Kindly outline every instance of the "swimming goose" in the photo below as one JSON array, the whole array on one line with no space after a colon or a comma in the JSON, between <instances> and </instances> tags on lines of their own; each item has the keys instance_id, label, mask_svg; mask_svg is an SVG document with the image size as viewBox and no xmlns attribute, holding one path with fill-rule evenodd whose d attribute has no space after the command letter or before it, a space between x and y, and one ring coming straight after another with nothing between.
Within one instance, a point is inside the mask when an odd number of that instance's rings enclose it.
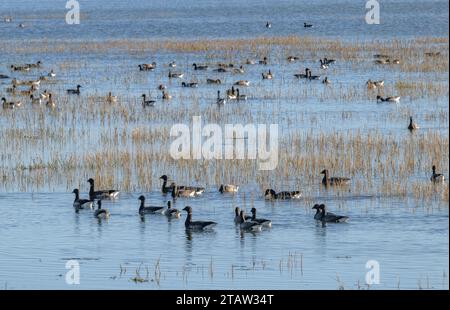
<instances>
[{"instance_id":1,"label":"swimming goose","mask_svg":"<svg viewBox=\"0 0 450 310\"><path fill-rule=\"evenodd\" d=\"M256 218L256 208L253 207L251 210L252 215L251 220L253 222L255 222L263 226L264 227L269 227L269 229L272 225L272 221L267 219Z\"/></svg>"},{"instance_id":2,"label":"swimming goose","mask_svg":"<svg viewBox=\"0 0 450 310\"><path fill-rule=\"evenodd\" d=\"M167 175L163 175L159 178L163 180L162 191L164 193L166 193L173 192L176 185L173 181L170 186L167 186L168 178L168 176ZM190 190L194 191L195 195L201 195L205 190L206 189L202 187L188 186L177 186L177 188L179 192L183 191Z\"/></svg>"},{"instance_id":3,"label":"swimming goose","mask_svg":"<svg viewBox=\"0 0 450 310\"><path fill-rule=\"evenodd\" d=\"M106 219L110 217L110 214L108 210L104 209L101 208L102 201L100 200L97 201L98 209L94 212L94 216L97 218L102 219Z\"/></svg>"},{"instance_id":4,"label":"swimming goose","mask_svg":"<svg viewBox=\"0 0 450 310\"><path fill-rule=\"evenodd\" d=\"M142 94L142 103L143 107L152 107L154 106L156 101L154 100L150 100L152 99L148 100L146 98L146 94Z\"/></svg>"},{"instance_id":5,"label":"swimming goose","mask_svg":"<svg viewBox=\"0 0 450 310\"><path fill-rule=\"evenodd\" d=\"M240 228L240 229L246 231L261 231L262 229L262 225L256 222L252 221L246 221L245 217L245 213L242 209L240 212L241 219Z\"/></svg>"},{"instance_id":6,"label":"swimming goose","mask_svg":"<svg viewBox=\"0 0 450 310\"><path fill-rule=\"evenodd\" d=\"M138 67L140 71L153 71L156 67L156 63L154 62L150 64L139 64Z\"/></svg>"},{"instance_id":7,"label":"swimming goose","mask_svg":"<svg viewBox=\"0 0 450 310\"><path fill-rule=\"evenodd\" d=\"M182 73L177 73L171 72L169 69L168 77L171 78L183 78L184 74Z\"/></svg>"},{"instance_id":8,"label":"swimming goose","mask_svg":"<svg viewBox=\"0 0 450 310\"><path fill-rule=\"evenodd\" d=\"M332 223L343 223L348 221L349 217L347 216L343 216L337 215L333 213L329 212L326 211L326 206L323 204L322 203L319 207L321 212L320 211L320 216L319 220L323 222Z\"/></svg>"},{"instance_id":9,"label":"swimming goose","mask_svg":"<svg viewBox=\"0 0 450 310\"><path fill-rule=\"evenodd\" d=\"M222 193L234 193L238 192L239 188L239 186L231 184L222 184L219 188L219 192Z\"/></svg>"},{"instance_id":10,"label":"swimming goose","mask_svg":"<svg viewBox=\"0 0 450 310\"><path fill-rule=\"evenodd\" d=\"M80 95L80 91L81 85L77 85L76 89L67 89L67 93L69 94L73 94Z\"/></svg>"},{"instance_id":11,"label":"swimming goose","mask_svg":"<svg viewBox=\"0 0 450 310\"><path fill-rule=\"evenodd\" d=\"M304 22L304 28L309 28L313 27L313 25L308 23Z\"/></svg>"},{"instance_id":12,"label":"swimming goose","mask_svg":"<svg viewBox=\"0 0 450 310\"><path fill-rule=\"evenodd\" d=\"M48 77L56 77L56 72L55 74L53 69L48 73Z\"/></svg>"},{"instance_id":13,"label":"swimming goose","mask_svg":"<svg viewBox=\"0 0 450 310\"><path fill-rule=\"evenodd\" d=\"M194 82L188 82L190 83L183 82L181 83L182 87L187 87L194 88L198 87L198 83Z\"/></svg>"},{"instance_id":14,"label":"swimming goose","mask_svg":"<svg viewBox=\"0 0 450 310\"><path fill-rule=\"evenodd\" d=\"M171 95L165 90L163 90L162 93L162 99L164 100L168 100L172 99L172 95Z\"/></svg>"},{"instance_id":15,"label":"swimming goose","mask_svg":"<svg viewBox=\"0 0 450 310\"><path fill-rule=\"evenodd\" d=\"M27 26L23 23L21 23L17 26L20 28L24 28Z\"/></svg>"},{"instance_id":16,"label":"swimming goose","mask_svg":"<svg viewBox=\"0 0 450 310\"><path fill-rule=\"evenodd\" d=\"M298 58L300 57L292 56L288 56L287 59L288 62L294 62L300 59Z\"/></svg>"},{"instance_id":17,"label":"swimming goose","mask_svg":"<svg viewBox=\"0 0 450 310\"><path fill-rule=\"evenodd\" d=\"M267 65L268 64L268 60L267 57L265 57L261 60L259 60L259 64Z\"/></svg>"},{"instance_id":18,"label":"swimming goose","mask_svg":"<svg viewBox=\"0 0 450 310\"><path fill-rule=\"evenodd\" d=\"M158 179L162 179L163 180L162 189L162 193L166 194L173 191L173 187L171 186L167 186L167 183L168 179L167 175L163 175Z\"/></svg>"},{"instance_id":19,"label":"swimming goose","mask_svg":"<svg viewBox=\"0 0 450 310\"><path fill-rule=\"evenodd\" d=\"M382 97L378 95L377 96L377 101L386 102L392 102L397 103L399 102L401 97L400 96L396 96Z\"/></svg>"},{"instance_id":20,"label":"swimming goose","mask_svg":"<svg viewBox=\"0 0 450 310\"><path fill-rule=\"evenodd\" d=\"M106 100L109 103L113 103L117 102L117 96L113 96L112 93L113 92L109 92L107 97Z\"/></svg>"},{"instance_id":21,"label":"swimming goose","mask_svg":"<svg viewBox=\"0 0 450 310\"><path fill-rule=\"evenodd\" d=\"M322 218L321 209L319 204L315 204L312 209L315 209L316 211L315 216L314 214L314 219L316 220L320 220Z\"/></svg>"},{"instance_id":22,"label":"swimming goose","mask_svg":"<svg viewBox=\"0 0 450 310\"><path fill-rule=\"evenodd\" d=\"M320 68L323 69L328 69L329 65L326 63L321 59L320 60Z\"/></svg>"},{"instance_id":23,"label":"swimming goose","mask_svg":"<svg viewBox=\"0 0 450 310\"><path fill-rule=\"evenodd\" d=\"M164 210L164 207L154 206L145 206L145 198L142 194L141 196L139 196L138 200L140 200L140 206L138 211L140 215L149 214L162 214Z\"/></svg>"},{"instance_id":24,"label":"swimming goose","mask_svg":"<svg viewBox=\"0 0 450 310\"><path fill-rule=\"evenodd\" d=\"M184 186L177 186L175 183L171 183L171 187L173 188L172 192L172 196L175 200L178 197L194 197L200 195L204 192L204 188L200 187Z\"/></svg>"},{"instance_id":25,"label":"swimming goose","mask_svg":"<svg viewBox=\"0 0 450 310\"><path fill-rule=\"evenodd\" d=\"M87 182L90 183L89 198L90 199L114 199L118 197L119 193L119 191L115 190L103 190L95 191L94 184L94 180L91 178L89 178Z\"/></svg>"},{"instance_id":26,"label":"swimming goose","mask_svg":"<svg viewBox=\"0 0 450 310\"><path fill-rule=\"evenodd\" d=\"M189 205L182 209L188 213L185 223L185 228L189 230L207 230L212 229L215 225L216 227L217 223L212 221L192 221L192 209Z\"/></svg>"},{"instance_id":27,"label":"swimming goose","mask_svg":"<svg viewBox=\"0 0 450 310\"><path fill-rule=\"evenodd\" d=\"M9 76L2 74L0 74L0 79L8 79L9 77Z\"/></svg>"},{"instance_id":28,"label":"swimming goose","mask_svg":"<svg viewBox=\"0 0 450 310\"><path fill-rule=\"evenodd\" d=\"M178 209L172 208L171 203L171 201L168 201L167 204L167 208L168 209L164 210L164 215L165 215L170 218L180 218L181 214L181 213Z\"/></svg>"},{"instance_id":29,"label":"swimming goose","mask_svg":"<svg viewBox=\"0 0 450 310\"><path fill-rule=\"evenodd\" d=\"M207 79L207 84L221 84L221 80L219 79Z\"/></svg>"},{"instance_id":30,"label":"swimming goose","mask_svg":"<svg viewBox=\"0 0 450 310\"><path fill-rule=\"evenodd\" d=\"M12 71L30 71L31 68L27 66L19 66L11 65L10 67Z\"/></svg>"},{"instance_id":31,"label":"swimming goose","mask_svg":"<svg viewBox=\"0 0 450 310\"><path fill-rule=\"evenodd\" d=\"M245 100L243 101L247 100L247 95L244 94L240 94L240 92L238 88L236 90L237 95L236 93L236 99L239 100Z\"/></svg>"},{"instance_id":32,"label":"swimming goose","mask_svg":"<svg viewBox=\"0 0 450 310\"><path fill-rule=\"evenodd\" d=\"M175 61L173 61L169 63L169 67L174 68L177 66Z\"/></svg>"},{"instance_id":33,"label":"swimming goose","mask_svg":"<svg viewBox=\"0 0 450 310\"><path fill-rule=\"evenodd\" d=\"M220 98L220 90L218 90L217 95L216 103L219 104L224 104L226 103L226 99L224 98Z\"/></svg>"},{"instance_id":34,"label":"swimming goose","mask_svg":"<svg viewBox=\"0 0 450 310\"><path fill-rule=\"evenodd\" d=\"M253 65L257 63L255 61L250 59L246 59L246 62L244 62L248 65Z\"/></svg>"},{"instance_id":35,"label":"swimming goose","mask_svg":"<svg viewBox=\"0 0 450 310\"><path fill-rule=\"evenodd\" d=\"M26 67L33 68L40 68L42 63L41 61L37 61L36 63L29 64L25 64Z\"/></svg>"},{"instance_id":36,"label":"swimming goose","mask_svg":"<svg viewBox=\"0 0 450 310\"><path fill-rule=\"evenodd\" d=\"M250 82L246 80L240 80L236 82L235 81L234 85L243 86L249 86L250 84Z\"/></svg>"},{"instance_id":37,"label":"swimming goose","mask_svg":"<svg viewBox=\"0 0 450 310\"><path fill-rule=\"evenodd\" d=\"M233 69L233 73L237 74L241 74L245 73L245 71L242 65L238 68Z\"/></svg>"},{"instance_id":38,"label":"swimming goose","mask_svg":"<svg viewBox=\"0 0 450 310\"><path fill-rule=\"evenodd\" d=\"M398 59L394 59L392 60L388 59L388 63L395 64L400 64L400 60Z\"/></svg>"},{"instance_id":39,"label":"swimming goose","mask_svg":"<svg viewBox=\"0 0 450 310\"><path fill-rule=\"evenodd\" d=\"M271 72L271 70L270 70L266 73L262 73L262 79L272 79L273 77L273 76Z\"/></svg>"},{"instance_id":40,"label":"swimming goose","mask_svg":"<svg viewBox=\"0 0 450 310\"><path fill-rule=\"evenodd\" d=\"M240 208L238 207L235 208L235 212L234 223L236 224L240 224L242 223L242 219L240 213Z\"/></svg>"},{"instance_id":41,"label":"swimming goose","mask_svg":"<svg viewBox=\"0 0 450 310\"><path fill-rule=\"evenodd\" d=\"M342 177L328 177L329 173L327 169L323 169L325 170L322 170L321 174L324 174L324 176L322 180L322 184L326 186L330 185L334 186L335 185L345 185L349 184L351 180L350 178Z\"/></svg>"},{"instance_id":42,"label":"swimming goose","mask_svg":"<svg viewBox=\"0 0 450 310\"><path fill-rule=\"evenodd\" d=\"M271 28L272 26L272 24L268 22L266 24L266 28Z\"/></svg>"},{"instance_id":43,"label":"swimming goose","mask_svg":"<svg viewBox=\"0 0 450 310\"><path fill-rule=\"evenodd\" d=\"M12 18L10 17L5 17L4 20L5 23L9 23L12 22Z\"/></svg>"},{"instance_id":44,"label":"swimming goose","mask_svg":"<svg viewBox=\"0 0 450 310\"><path fill-rule=\"evenodd\" d=\"M305 68L305 74L295 74L293 75L297 78L308 78L309 76L310 69L309 68Z\"/></svg>"},{"instance_id":45,"label":"swimming goose","mask_svg":"<svg viewBox=\"0 0 450 310\"><path fill-rule=\"evenodd\" d=\"M288 191L284 191L277 193L272 189L266 189L265 194L265 199L298 199L302 197L302 195L300 191L294 191L290 192Z\"/></svg>"},{"instance_id":46,"label":"swimming goose","mask_svg":"<svg viewBox=\"0 0 450 310\"><path fill-rule=\"evenodd\" d=\"M208 65L198 65L195 63L193 63L194 70L206 70L208 69Z\"/></svg>"},{"instance_id":47,"label":"swimming goose","mask_svg":"<svg viewBox=\"0 0 450 310\"><path fill-rule=\"evenodd\" d=\"M432 167L432 175L430 179L432 182L436 183L440 183L445 181L445 178L443 174L437 174L436 171L436 167L434 164Z\"/></svg>"},{"instance_id":48,"label":"swimming goose","mask_svg":"<svg viewBox=\"0 0 450 310\"><path fill-rule=\"evenodd\" d=\"M78 189L74 189L72 193L75 194L75 199L73 204L73 208L74 206L76 212L78 212L78 210L83 209L89 208L92 209L93 207L93 200L85 199L80 199L79 196L79 191Z\"/></svg>"},{"instance_id":49,"label":"swimming goose","mask_svg":"<svg viewBox=\"0 0 450 310\"><path fill-rule=\"evenodd\" d=\"M412 131L416 129L417 129L421 128L416 124L418 123L413 122L413 118L411 116L410 118L410 122L408 126L408 128L411 132Z\"/></svg>"},{"instance_id":50,"label":"swimming goose","mask_svg":"<svg viewBox=\"0 0 450 310\"><path fill-rule=\"evenodd\" d=\"M384 65L382 64L387 64L389 63L389 59L377 59L373 62L376 64L379 64Z\"/></svg>"},{"instance_id":51,"label":"swimming goose","mask_svg":"<svg viewBox=\"0 0 450 310\"><path fill-rule=\"evenodd\" d=\"M51 93L48 93L48 99L46 103L46 106L51 108L55 108L56 107L56 103L53 98Z\"/></svg>"},{"instance_id":52,"label":"swimming goose","mask_svg":"<svg viewBox=\"0 0 450 310\"><path fill-rule=\"evenodd\" d=\"M3 97L1 100L2 100L2 107L5 108L10 108L10 109L21 106L22 103L20 101L14 102L8 102L7 103L6 98Z\"/></svg>"},{"instance_id":53,"label":"swimming goose","mask_svg":"<svg viewBox=\"0 0 450 310\"><path fill-rule=\"evenodd\" d=\"M30 95L31 103L34 104L39 104L40 106L41 102L41 99L39 98L34 98L34 95L32 94Z\"/></svg>"},{"instance_id":54,"label":"swimming goose","mask_svg":"<svg viewBox=\"0 0 450 310\"><path fill-rule=\"evenodd\" d=\"M322 79L322 83L324 84L328 84L327 85L331 84L331 82L328 78L327 75L324 79L323 81Z\"/></svg>"}]
</instances>

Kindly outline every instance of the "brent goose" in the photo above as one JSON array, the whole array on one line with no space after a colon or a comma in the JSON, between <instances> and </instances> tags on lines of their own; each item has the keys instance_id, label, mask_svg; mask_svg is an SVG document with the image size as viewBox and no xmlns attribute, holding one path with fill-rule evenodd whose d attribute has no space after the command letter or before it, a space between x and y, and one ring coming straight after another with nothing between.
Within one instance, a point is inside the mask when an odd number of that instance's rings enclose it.
<instances>
[{"instance_id":1,"label":"brent goose","mask_svg":"<svg viewBox=\"0 0 450 310\"><path fill-rule=\"evenodd\" d=\"M262 73L262 78L265 79L272 79L273 77L272 72L271 74L271 70L270 70L266 73Z\"/></svg>"},{"instance_id":2,"label":"brent goose","mask_svg":"<svg viewBox=\"0 0 450 310\"><path fill-rule=\"evenodd\" d=\"M401 97L400 96L396 96L382 97L379 95L377 95L377 101L386 102L393 102L397 103L399 102Z\"/></svg>"},{"instance_id":3,"label":"brent goose","mask_svg":"<svg viewBox=\"0 0 450 310\"><path fill-rule=\"evenodd\" d=\"M211 221L192 221L192 208L189 206L187 206L182 210L187 212L188 214L185 223L185 228L189 230L207 230L213 228L218 223Z\"/></svg>"},{"instance_id":4,"label":"brent goose","mask_svg":"<svg viewBox=\"0 0 450 310\"><path fill-rule=\"evenodd\" d=\"M245 217L245 213L242 209L240 212L241 219L240 228L241 230L250 231L261 231L262 227L262 225L256 222L250 221L246 221Z\"/></svg>"},{"instance_id":5,"label":"brent goose","mask_svg":"<svg viewBox=\"0 0 450 310\"><path fill-rule=\"evenodd\" d=\"M255 222L262 225L264 227L271 227L272 225L272 221L267 219L257 218L256 217L256 208L253 207L251 210L252 215L251 220L253 222Z\"/></svg>"},{"instance_id":6,"label":"brent goose","mask_svg":"<svg viewBox=\"0 0 450 310\"><path fill-rule=\"evenodd\" d=\"M159 213L159 214L163 213L164 209L164 207L154 206L145 206L145 198L142 194L141 196L139 196L138 200L140 200L140 206L138 211L140 215L149 214L154 214Z\"/></svg>"},{"instance_id":7,"label":"brent goose","mask_svg":"<svg viewBox=\"0 0 450 310\"><path fill-rule=\"evenodd\" d=\"M313 25L308 23L304 22L304 28L309 28L313 27Z\"/></svg>"},{"instance_id":8,"label":"brent goose","mask_svg":"<svg viewBox=\"0 0 450 310\"><path fill-rule=\"evenodd\" d=\"M408 126L408 128L411 132L412 131L416 129L418 129L421 128L417 125L418 124L414 122L412 117L410 117L410 122Z\"/></svg>"},{"instance_id":9,"label":"brent goose","mask_svg":"<svg viewBox=\"0 0 450 310\"><path fill-rule=\"evenodd\" d=\"M266 189L265 194L265 199L298 199L302 197L302 195L300 191L294 191L288 192L290 191L284 191L277 193L272 189Z\"/></svg>"},{"instance_id":10,"label":"brent goose","mask_svg":"<svg viewBox=\"0 0 450 310\"><path fill-rule=\"evenodd\" d=\"M148 100L146 98L146 94L142 94L142 103L143 107L150 107L154 106L156 101L154 100L150 100L152 99Z\"/></svg>"},{"instance_id":11,"label":"brent goose","mask_svg":"<svg viewBox=\"0 0 450 310\"><path fill-rule=\"evenodd\" d=\"M89 199L80 199L79 194L79 189L75 189L71 192L74 194L75 194L75 199L73 204L73 208L74 206L76 212L78 212L78 210L83 209L89 208L92 209L94 201Z\"/></svg>"},{"instance_id":12,"label":"brent goose","mask_svg":"<svg viewBox=\"0 0 450 310\"><path fill-rule=\"evenodd\" d=\"M94 184L94 180L91 178L89 178L87 182L90 183L89 198L89 199L93 200L94 199L114 199L118 197L119 193L119 191L117 190L103 190L95 191Z\"/></svg>"},{"instance_id":13,"label":"brent goose","mask_svg":"<svg viewBox=\"0 0 450 310\"><path fill-rule=\"evenodd\" d=\"M105 219L109 218L110 214L109 211L101 208L102 201L100 200L98 200L97 203L98 207L96 211L94 212L94 216L100 219Z\"/></svg>"},{"instance_id":14,"label":"brent goose","mask_svg":"<svg viewBox=\"0 0 450 310\"><path fill-rule=\"evenodd\" d=\"M347 216L343 216L337 215L333 213L329 212L326 211L326 206L323 204L322 203L319 207L320 211L320 216L319 220L323 222L332 223L343 223L348 221L349 217Z\"/></svg>"},{"instance_id":15,"label":"brent goose","mask_svg":"<svg viewBox=\"0 0 450 310\"><path fill-rule=\"evenodd\" d=\"M164 210L164 215L165 215L170 218L180 218L181 214L181 213L178 209L172 208L171 203L171 201L168 201L167 204L167 209Z\"/></svg>"},{"instance_id":16,"label":"brent goose","mask_svg":"<svg viewBox=\"0 0 450 310\"><path fill-rule=\"evenodd\" d=\"M74 94L78 95L80 94L80 90L81 86L79 85L77 85L76 89L67 89L67 93L70 94Z\"/></svg>"},{"instance_id":17,"label":"brent goose","mask_svg":"<svg viewBox=\"0 0 450 310\"><path fill-rule=\"evenodd\" d=\"M221 98L220 95L220 90L218 90L217 95L216 103L219 104L224 104L226 103L226 99L225 98Z\"/></svg>"},{"instance_id":18,"label":"brent goose","mask_svg":"<svg viewBox=\"0 0 450 310\"><path fill-rule=\"evenodd\" d=\"M233 193L238 192L239 188L239 186L231 184L222 184L219 188L219 192L222 193L226 192L231 193Z\"/></svg>"},{"instance_id":19,"label":"brent goose","mask_svg":"<svg viewBox=\"0 0 450 310\"><path fill-rule=\"evenodd\" d=\"M440 183L445 181L445 178L443 174L437 174L436 171L436 167L434 164L432 167L432 175L430 179L432 182L436 183Z\"/></svg>"},{"instance_id":20,"label":"brent goose","mask_svg":"<svg viewBox=\"0 0 450 310\"><path fill-rule=\"evenodd\" d=\"M323 169L325 170L322 170L321 174L324 174L324 176L322 180L322 184L326 186L331 185L345 185L349 184L351 180L350 178L342 177L329 177L329 173L327 169Z\"/></svg>"},{"instance_id":21,"label":"brent goose","mask_svg":"<svg viewBox=\"0 0 450 310\"><path fill-rule=\"evenodd\" d=\"M208 69L208 65L198 65L195 63L193 63L194 70L206 70Z\"/></svg>"}]
</instances>

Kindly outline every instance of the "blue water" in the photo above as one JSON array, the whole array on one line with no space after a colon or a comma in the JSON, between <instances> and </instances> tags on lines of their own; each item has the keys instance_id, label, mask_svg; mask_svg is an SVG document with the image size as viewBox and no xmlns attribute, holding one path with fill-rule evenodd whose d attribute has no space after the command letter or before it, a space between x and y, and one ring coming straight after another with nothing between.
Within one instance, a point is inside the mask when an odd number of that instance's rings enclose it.
<instances>
[{"instance_id":1,"label":"blue water","mask_svg":"<svg viewBox=\"0 0 450 310\"><path fill-rule=\"evenodd\" d=\"M88 209L74 214L72 188L79 187L84 198L88 189L86 179L92 171L77 171L69 177L59 173L15 170L17 163L46 162L59 152L70 155L94 154L105 147L100 136L110 137L112 128L170 128L171 123L160 124L157 117L173 107L186 110L174 122L190 122L191 106L203 113L204 123L213 118L207 113L215 99L217 87L201 83L199 89L187 90L167 78L167 67L160 66L152 73L137 72L135 64L154 60L163 65L176 58L179 71L187 72L185 80L204 81L211 73L192 72L191 63L209 61L205 55L169 52L135 53L114 49L105 53L60 51L15 53L7 44L25 45L46 40L50 46L63 42L103 41L111 39L148 39L247 38L291 35L345 39L349 41L407 39L425 36L448 37L448 1L381 1L381 25L366 25L364 1L225 1L85 1L81 0L81 25L65 25L65 1L1 1L0 17L12 15L13 23L0 23L0 63L0 74L11 74L8 65L43 60L43 69L26 74L15 74L19 79L34 78L54 68L58 74L57 81L45 87L58 95L61 112L41 119L36 109L27 105L14 111L0 111L0 128L2 136L8 129L30 127L37 135L42 128L50 128L52 134L74 132L67 141L46 145L44 140L25 140L18 146L0 141L2 168L11 169L17 178L2 179L0 190L0 289L250 289L366 289L366 261L375 260L380 264L380 282L369 289L448 289L449 207L439 196L423 201L415 199L410 191L405 197L379 195L375 192L353 194L354 186L347 192L327 191L320 187L320 176L296 175L282 182L269 173L266 183L289 187L298 184L308 199L272 203L264 200L257 180L249 180L235 196L218 194L215 175L196 179L164 162L154 164L146 176L151 179L152 191L146 191L134 183L130 191L122 191L117 201L103 203L112 214L109 220L99 222ZM275 50L270 56L276 77L273 81L261 81L261 66L248 66L244 75L223 75L224 89L238 79L249 79L253 85L245 90L250 99L242 110L232 105L223 107L224 121L247 122L239 113L243 111L255 121L268 119L279 124L284 133L376 132L399 139L419 137L434 131L448 140L448 92L434 98L405 96L399 105L375 104L371 97L349 100L319 99L331 92L321 84L295 80L293 74L308 65L317 70L317 56L295 64L287 64ZM169 221L163 216L147 216L143 222L137 212L139 194L145 194L149 204L164 205L168 198L159 192L159 175L167 173L180 182L206 185L208 190L200 198L176 200L175 207L181 209L188 204L194 208L194 219L218 221L214 232L186 234L183 219ZM124 105L111 107L112 112L103 116L77 110L76 106L87 105L87 96L102 96L111 90L123 101L136 100L144 91L158 97L156 85L166 83L174 97L170 105L158 104L151 112L129 106L133 120L128 123L113 113ZM396 81L422 77L428 74L385 69L360 61L356 64L339 60L328 73L333 81L331 88L360 87L368 79L384 79L389 91ZM236 205L248 211L256 206L259 216L273 220L273 228L256 234L241 234L232 221ZM313 220L312 201L325 202L331 211L350 216L349 223L323 226ZM80 265L80 285L68 285L65 280L68 260L77 260ZM422 129L413 136L405 128L405 120L410 113L415 116ZM412 181L429 182L429 171L420 170L420 163L409 175ZM84 85L80 98L68 98L63 91L81 81ZM448 86L448 72L428 75L438 83ZM44 181L39 185L20 181L27 173ZM118 142L117 149L136 151L134 143ZM365 183L366 174L359 170L352 179ZM438 168L448 177L450 168L443 161ZM135 283L136 271L140 267L140 275L149 282ZM16 122L13 114L31 121L27 124ZM115 180L119 188L123 171L119 168ZM303 21L315 24L311 29L303 29ZM7 81L1 81L0 92L3 96ZM218 166L220 176L231 174ZM270 30L264 27L268 20L274 25ZM133 166L132 177L136 179L137 168ZM72 121L71 113L77 113L76 122ZM379 186L379 175L372 182Z\"/></svg>"},{"instance_id":2,"label":"blue water","mask_svg":"<svg viewBox=\"0 0 450 310\"><path fill-rule=\"evenodd\" d=\"M35 1L27 0L17 1L3 0L0 9L0 16L14 15L15 24L22 23L31 26L26 31L0 22L0 39L27 39L32 38L69 39L168 38L214 38L247 37L270 35L286 35L337 36L350 39L385 39L389 37L437 36L448 36L448 1L435 0L431 1L411 0L389 1L380 1L380 25L368 25L365 21L365 1L340 0L334 1L324 0L312 1L285 0L277 1L263 0L237 1L204 0L196 1L170 1L106 0L94 1L80 0L81 20L80 25L73 26L65 24L65 1L49 0ZM315 27L306 29L302 26L304 22L312 23ZM264 28L267 21L271 22L273 27L269 29Z\"/></svg>"}]
</instances>

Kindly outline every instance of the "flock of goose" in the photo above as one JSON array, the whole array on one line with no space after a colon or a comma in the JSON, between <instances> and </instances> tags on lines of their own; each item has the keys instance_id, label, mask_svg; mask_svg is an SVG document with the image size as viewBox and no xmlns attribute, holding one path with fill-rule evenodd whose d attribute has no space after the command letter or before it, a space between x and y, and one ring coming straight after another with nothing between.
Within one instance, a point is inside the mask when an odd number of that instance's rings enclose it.
<instances>
[{"instance_id":1,"label":"flock of goose","mask_svg":"<svg viewBox=\"0 0 450 310\"><path fill-rule=\"evenodd\" d=\"M95 190L94 180L91 178L87 181L90 185L89 194L89 198L85 199L81 199L79 189L74 189L72 193L76 195L73 204L76 213L83 209L94 209L94 204L97 200L97 208L94 212L94 216L100 219L105 219L109 218L110 214L108 210L102 208L102 200L108 199L109 200L117 199L119 195L119 191L114 189L104 190ZM253 207L251 210L252 215L246 215L244 210L236 206L235 210L234 223L239 226L242 231L261 231L262 229L272 227L272 221L264 218L258 218L256 215L257 210ZM174 181L169 183L168 175L164 175L159 178L163 181L161 189L162 194L166 195L170 194L174 202L178 197L190 198L202 195L205 191L205 187L177 185ZM146 206L145 201L145 196L141 195L138 199L140 202L138 210L138 214L143 217L147 214L158 214L177 219L181 218L181 211L172 207L172 201L167 201L167 207L163 206ZM322 223L344 223L348 221L349 217L329 212L324 204L315 204L312 209L316 211L314 219ZM218 224L213 221L193 221L192 215L193 211L192 207L187 206L181 210L186 212L185 228L188 230L209 230ZM277 193L272 189L266 189L264 193L264 198L268 200L281 199L279 200L298 199L302 197L301 191L282 191ZM328 169L321 172L324 176L321 183L325 186L343 186L347 185L351 182L351 178L339 177L329 177ZM219 188L219 193L235 193L239 191L239 186L232 184L222 184ZM440 183L445 181L444 175L436 173L436 167L433 166L430 180L435 183Z\"/></svg>"},{"instance_id":2,"label":"flock of goose","mask_svg":"<svg viewBox=\"0 0 450 310\"><path fill-rule=\"evenodd\" d=\"M52 93L46 90L40 93L36 93L39 89L41 85L47 81L56 77L56 74L52 68L47 74L41 75L36 79L32 80L20 80L4 74L0 74L0 79L11 79L11 86L6 88L5 92L11 94L14 98L18 95L28 99L32 105L45 103L45 105L52 108L56 108L56 102ZM242 93L238 87L246 87L250 86L251 82L247 80L237 80L230 88L226 90L226 97L221 98L221 90L217 91L216 104L223 105L227 103L243 101L247 100L248 96ZM218 63L216 68L210 70L210 65L193 63L192 67L194 71L211 71L215 73L223 73L242 74L246 72L243 64L223 63ZM400 103L400 96L389 96L385 97L381 96L379 92L384 86L384 80L374 81L370 79L365 83L369 90L378 90L376 97L376 102ZM312 80L320 80L323 84L328 85L332 83L330 79L326 76L322 79L322 75L312 74L311 68L305 68L304 73L295 73L294 77L298 79ZM9 69L14 73L27 73L34 69L39 69L43 65L40 60L35 63L21 64L12 64ZM390 64L399 64L401 60L393 59L387 55L375 54L375 64L383 65ZM185 73L172 71L178 66L174 60L168 64L169 69L167 77L170 79L184 79ZM3 108L10 108L21 107L23 99L9 100L4 95L1 99ZM161 99L165 101L173 98L166 85L161 84L156 88L162 92ZM153 107L158 101L145 94L141 94L143 107ZM258 64L266 66L270 63L266 56L259 60L247 59L244 62L245 65L253 65ZM337 61L325 57L319 60L321 70L326 70ZM154 71L157 67L156 62L139 64L138 67L139 71ZM195 81L181 81L180 86L186 88L198 88L199 82ZM274 75L271 69L260 73L263 80L270 80L274 79ZM80 95L82 86L78 84L75 88L65 90L68 95ZM105 101L109 103L113 103L117 102L117 97L110 92L105 96ZM218 78L206 78L206 84L222 85L222 81ZM410 123L408 127L411 131L420 128L417 124L412 121L412 117L410 117ZM301 59L296 56L289 56L285 59L291 63ZM435 56L435 54L426 53L424 54L430 56Z\"/></svg>"}]
</instances>

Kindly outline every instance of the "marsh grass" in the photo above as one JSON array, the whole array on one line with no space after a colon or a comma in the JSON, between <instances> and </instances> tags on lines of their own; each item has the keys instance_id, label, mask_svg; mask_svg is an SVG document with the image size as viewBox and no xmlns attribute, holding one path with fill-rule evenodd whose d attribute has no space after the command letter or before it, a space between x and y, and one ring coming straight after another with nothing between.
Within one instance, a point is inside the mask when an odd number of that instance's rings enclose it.
<instances>
[{"instance_id":1,"label":"marsh grass","mask_svg":"<svg viewBox=\"0 0 450 310\"><path fill-rule=\"evenodd\" d=\"M0 110L1 137L0 172L2 190L32 191L83 188L86 177L94 177L99 185L118 188L122 191L149 191L159 189L158 177L163 174L173 175L180 182L194 183L212 188L223 182L237 183L252 189L249 198L255 200L266 187L301 189L306 197L313 197L321 192L319 172L326 167L334 175L352 177L352 187L334 190L336 195L354 194L379 195L386 197L410 197L422 201L438 199L448 202L448 184L439 190L429 182L430 167L435 164L448 176L448 134L426 128L416 133L389 133L376 129L346 130L322 130L321 125L355 122L361 114L345 107L348 103L373 104L376 108L375 95L401 95L406 103L373 118L376 122L405 122L411 114L410 101L423 98L431 99L429 104L448 96L448 80L439 73L448 72L448 38L425 38L369 42L358 42L306 37L270 37L262 38L231 40L157 41L130 40L75 42L54 41L17 43L2 45L0 49L3 53L18 53L25 58L48 52L64 55L75 53L95 58L94 60L63 58L55 66L61 70L61 81L41 86L54 92L58 105L54 110L43 106L31 107L24 97L25 107L14 110ZM258 171L257 162L250 160L173 160L167 151L173 138L168 134L173 123L190 124L195 115L201 115L203 123L282 123L278 169L270 172ZM268 55L270 67L280 67L273 81L257 81L245 91L251 99L244 104L233 104L219 109L214 103L216 87L204 85L196 91L179 89L179 81L168 81L168 85L175 98L168 102L157 100L157 107L144 109L137 94L148 93L154 98L161 98L156 86L166 77L167 67L145 74L136 71L136 63L149 58L157 58L167 52L173 53L181 59L179 64L189 66L194 58L212 64L219 62L242 63L246 58L259 59ZM338 59L338 64L328 72L338 77L349 65L356 73L371 70L406 77L387 84L383 89L368 92L363 80L359 83L343 83L338 80L329 87L296 80L291 73L324 56ZM118 102L111 104L106 102L106 93L95 87L85 94L73 97L65 95L66 81L68 75L85 86L103 82L113 89L120 87ZM112 63L118 74L97 76L96 72L102 68L97 58L126 54L126 61ZM422 119L442 127L448 126L448 108L423 111ZM318 106L333 103L344 107L337 112L321 113L301 109L307 100L316 100ZM372 63L374 53L387 54L401 60L400 64L380 67ZM206 76L190 72L187 78L204 83ZM226 85L242 77L233 75L220 76ZM442 52L438 57L426 57L423 52L430 49ZM290 55L300 57L298 63L288 64L285 58ZM261 70L257 66L247 67L249 71Z\"/></svg>"}]
</instances>

